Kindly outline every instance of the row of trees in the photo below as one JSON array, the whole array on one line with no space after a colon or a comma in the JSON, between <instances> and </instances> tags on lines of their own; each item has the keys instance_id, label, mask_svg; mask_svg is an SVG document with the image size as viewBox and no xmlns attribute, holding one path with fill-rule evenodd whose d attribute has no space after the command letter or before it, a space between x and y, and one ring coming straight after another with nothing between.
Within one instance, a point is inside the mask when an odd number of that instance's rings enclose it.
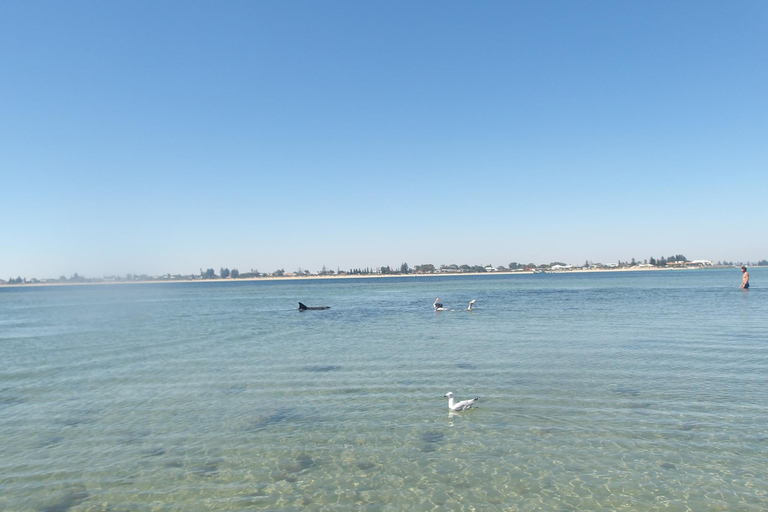
<instances>
[{"instance_id":1,"label":"row of trees","mask_svg":"<svg viewBox=\"0 0 768 512\"><path fill-rule=\"evenodd\" d=\"M668 262L669 263L682 262L688 261L686 257L681 254L677 254L677 255L666 258L663 256L658 259L658 260L653 257L649 258L648 262L650 265L662 267L666 266ZM632 261L634 262L634 258Z\"/></svg>"},{"instance_id":2,"label":"row of trees","mask_svg":"<svg viewBox=\"0 0 768 512\"><path fill-rule=\"evenodd\" d=\"M259 277L266 276L266 274L262 274L254 269L250 269L250 272L242 273L236 268L230 269L221 267L218 276L215 272L214 269L210 268L204 271L200 268L200 279L217 279L219 278L224 279L230 278L233 279ZM281 273L285 271L277 271Z\"/></svg>"}]
</instances>

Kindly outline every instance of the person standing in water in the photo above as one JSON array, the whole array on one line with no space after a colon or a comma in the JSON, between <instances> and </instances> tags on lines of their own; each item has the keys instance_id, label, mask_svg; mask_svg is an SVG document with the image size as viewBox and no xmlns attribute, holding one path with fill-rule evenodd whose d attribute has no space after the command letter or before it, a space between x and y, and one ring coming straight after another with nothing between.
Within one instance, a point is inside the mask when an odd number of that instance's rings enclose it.
<instances>
[{"instance_id":1,"label":"person standing in water","mask_svg":"<svg viewBox=\"0 0 768 512\"><path fill-rule=\"evenodd\" d=\"M740 286L740 288L745 289L749 289L749 274L746 267L742 266L741 268L743 276L742 278L742 282Z\"/></svg>"}]
</instances>

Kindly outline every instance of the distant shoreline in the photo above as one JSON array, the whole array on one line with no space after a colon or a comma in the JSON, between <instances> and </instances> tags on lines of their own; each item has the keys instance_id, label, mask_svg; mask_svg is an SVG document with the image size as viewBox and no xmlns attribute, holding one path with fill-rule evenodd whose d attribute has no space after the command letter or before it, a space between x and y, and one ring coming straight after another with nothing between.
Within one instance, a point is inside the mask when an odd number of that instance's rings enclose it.
<instances>
[{"instance_id":1,"label":"distant shoreline","mask_svg":"<svg viewBox=\"0 0 768 512\"><path fill-rule=\"evenodd\" d=\"M251 277L247 278L203 279L177 279L122 281L65 282L50 282L11 284L0 285L0 288L48 287L63 286L112 285L149 284L196 283L220 283L270 281L326 280L382 278L448 277L473 276L524 275L536 274L534 271L507 271L505 272L431 273L405 274L329 275L281 276ZM705 268L676 268L672 267L666 268L655 267L651 268L639 268L635 267L614 269L602 268L598 269L548 270L543 273L552 274L594 273L664 271L680 271L703 270ZM722 266L712 268L731 268Z\"/></svg>"}]
</instances>

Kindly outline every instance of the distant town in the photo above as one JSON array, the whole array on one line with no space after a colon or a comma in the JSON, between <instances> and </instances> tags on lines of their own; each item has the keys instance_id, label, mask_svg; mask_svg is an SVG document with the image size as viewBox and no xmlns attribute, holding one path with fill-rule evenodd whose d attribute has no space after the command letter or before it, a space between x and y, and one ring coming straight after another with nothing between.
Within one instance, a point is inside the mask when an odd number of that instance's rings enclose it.
<instances>
[{"instance_id":1,"label":"distant town","mask_svg":"<svg viewBox=\"0 0 768 512\"><path fill-rule=\"evenodd\" d=\"M270 278L349 277L415 275L504 273L532 273L613 270L645 270L675 268L708 268L743 266L768 266L768 260L764 259L756 262L737 262L702 260L689 260L684 256L680 254L670 257L651 258L641 261L634 259L605 264L587 261L582 265L575 265L558 262L543 264L510 262L507 266L452 264L436 266L432 264L424 264L411 267L405 262L398 267L383 266L379 267L354 268L347 270L333 270L323 266L321 270L314 272L300 268L292 272L281 269L264 273L252 268L246 272L242 272L236 268L232 269L221 267L217 273L213 268L202 269L196 274L164 274L160 275L128 274L124 276L86 277L75 273L68 277L63 275L57 278L29 278L20 276L6 280L0 279L0 285L80 284L97 283L160 282L207 281Z\"/></svg>"}]
</instances>

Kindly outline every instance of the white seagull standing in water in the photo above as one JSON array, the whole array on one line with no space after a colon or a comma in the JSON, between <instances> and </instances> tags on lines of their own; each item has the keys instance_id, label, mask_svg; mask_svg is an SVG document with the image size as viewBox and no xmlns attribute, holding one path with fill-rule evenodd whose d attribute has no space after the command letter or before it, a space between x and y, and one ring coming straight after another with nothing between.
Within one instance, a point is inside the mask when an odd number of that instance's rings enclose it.
<instances>
[{"instance_id":1,"label":"white seagull standing in water","mask_svg":"<svg viewBox=\"0 0 768 512\"><path fill-rule=\"evenodd\" d=\"M455 402L453 396L453 392L449 392L445 395L449 400L448 406L450 410L456 412L465 410L469 409L473 406L475 402L479 400L479 397L469 400L459 402Z\"/></svg>"}]
</instances>

